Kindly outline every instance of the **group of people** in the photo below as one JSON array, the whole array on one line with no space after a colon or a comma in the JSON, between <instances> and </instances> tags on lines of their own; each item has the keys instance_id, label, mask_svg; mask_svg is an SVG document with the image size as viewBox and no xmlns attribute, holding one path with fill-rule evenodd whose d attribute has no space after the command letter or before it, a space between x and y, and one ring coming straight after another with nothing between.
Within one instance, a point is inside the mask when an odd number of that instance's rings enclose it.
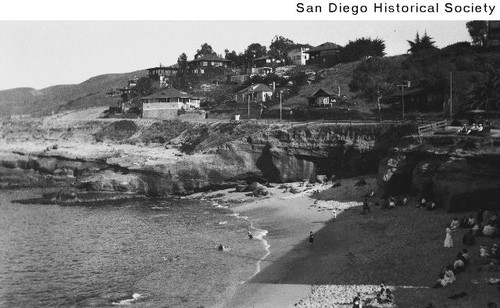
<instances>
[{"instance_id":1,"label":"group of people","mask_svg":"<svg viewBox=\"0 0 500 308\"><path fill-rule=\"evenodd\" d=\"M388 304L393 303L394 298L392 293L390 289L388 288L382 283L380 286L381 288L379 292L377 293L376 300L378 304Z\"/></svg>"},{"instance_id":2,"label":"group of people","mask_svg":"<svg viewBox=\"0 0 500 308\"><path fill-rule=\"evenodd\" d=\"M500 236L500 221L498 212L480 208L477 213L477 221L473 227L472 226L473 233L477 236L497 237Z\"/></svg>"},{"instance_id":3,"label":"group of people","mask_svg":"<svg viewBox=\"0 0 500 308\"><path fill-rule=\"evenodd\" d=\"M364 195L364 198L362 210L362 214L369 213L371 213L371 207L372 203L375 206L379 206L383 209L394 209L398 206L404 206L408 204L409 200L408 196L404 195L396 197L390 196L392 197L381 199L381 203L377 202L373 203L369 202L369 199L375 197L375 193L373 189L370 192Z\"/></svg>"},{"instance_id":4,"label":"group of people","mask_svg":"<svg viewBox=\"0 0 500 308\"><path fill-rule=\"evenodd\" d=\"M444 272L439 273L437 282L432 288L439 288L448 286L456 281L456 275L464 271L469 264L470 263L470 259L468 251L465 247L461 252L458 252L452 263L446 266Z\"/></svg>"},{"instance_id":5,"label":"group of people","mask_svg":"<svg viewBox=\"0 0 500 308\"><path fill-rule=\"evenodd\" d=\"M482 260L486 260L486 262L490 268L490 269L500 264L500 251L498 251L498 244L494 243L491 248L488 248L487 245L481 245L479 251L480 256Z\"/></svg>"},{"instance_id":6,"label":"group of people","mask_svg":"<svg viewBox=\"0 0 500 308\"><path fill-rule=\"evenodd\" d=\"M463 134L472 135L481 134L487 131L481 122L480 124L473 123L473 124L469 126L470 125L465 124L462 126L458 132L458 133Z\"/></svg>"},{"instance_id":7,"label":"group of people","mask_svg":"<svg viewBox=\"0 0 500 308\"><path fill-rule=\"evenodd\" d=\"M438 208L438 204L434 201L428 200L424 197L422 197L418 203L416 205L417 208L422 208L428 210L434 210Z\"/></svg>"}]
</instances>

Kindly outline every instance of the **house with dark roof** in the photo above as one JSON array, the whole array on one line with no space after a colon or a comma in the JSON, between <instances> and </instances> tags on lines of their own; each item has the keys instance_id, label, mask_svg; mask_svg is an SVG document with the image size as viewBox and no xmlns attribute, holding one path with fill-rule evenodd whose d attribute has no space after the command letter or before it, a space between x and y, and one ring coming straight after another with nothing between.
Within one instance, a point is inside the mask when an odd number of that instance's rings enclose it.
<instances>
[{"instance_id":1,"label":"house with dark roof","mask_svg":"<svg viewBox=\"0 0 500 308\"><path fill-rule=\"evenodd\" d=\"M189 68L194 74L201 75L207 74L213 72L218 73L222 73L222 74L227 72L230 66L232 61L222 58L214 54L200 56L194 59L195 60L188 61Z\"/></svg>"},{"instance_id":2,"label":"house with dark roof","mask_svg":"<svg viewBox=\"0 0 500 308\"><path fill-rule=\"evenodd\" d=\"M337 103L338 99L338 95L334 94L331 93L321 88L314 92L309 96L308 97L308 106L311 107L332 107Z\"/></svg>"},{"instance_id":3,"label":"house with dark roof","mask_svg":"<svg viewBox=\"0 0 500 308\"><path fill-rule=\"evenodd\" d=\"M165 89L148 96L142 97L140 100L142 108L142 118L171 119L175 118L183 111L189 111L197 109L200 107L200 99L180 90L171 88L169 89Z\"/></svg>"},{"instance_id":4,"label":"house with dark roof","mask_svg":"<svg viewBox=\"0 0 500 308\"><path fill-rule=\"evenodd\" d=\"M149 77L153 80L157 81L159 82L161 87L166 86L168 85L168 81L170 77L172 77L176 75L179 69L177 64L176 64L169 66L162 66L161 63L158 67L148 68Z\"/></svg>"},{"instance_id":5,"label":"house with dark roof","mask_svg":"<svg viewBox=\"0 0 500 308\"><path fill-rule=\"evenodd\" d=\"M256 68L269 67L273 67L278 66L283 64L282 61L271 56L263 56L253 60L253 66Z\"/></svg>"},{"instance_id":6,"label":"house with dark roof","mask_svg":"<svg viewBox=\"0 0 500 308\"><path fill-rule=\"evenodd\" d=\"M338 45L331 42L326 42L320 45L309 49L305 53L309 54L309 60L305 63L310 64L317 64L327 66L332 66L338 63L338 55L340 51L341 47Z\"/></svg>"},{"instance_id":7,"label":"house with dark roof","mask_svg":"<svg viewBox=\"0 0 500 308\"><path fill-rule=\"evenodd\" d=\"M249 100L252 102L264 102L268 100L272 97L273 91L270 87L264 84L254 84L237 92L235 98L236 102L248 102Z\"/></svg>"}]
</instances>

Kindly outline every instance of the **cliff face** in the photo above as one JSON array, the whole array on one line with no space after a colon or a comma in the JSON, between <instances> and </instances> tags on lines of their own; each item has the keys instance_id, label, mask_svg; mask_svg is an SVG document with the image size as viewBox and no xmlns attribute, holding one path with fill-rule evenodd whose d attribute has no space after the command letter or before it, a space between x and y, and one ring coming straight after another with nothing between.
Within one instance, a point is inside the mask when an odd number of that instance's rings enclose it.
<instances>
[{"instance_id":1,"label":"cliff face","mask_svg":"<svg viewBox=\"0 0 500 308\"><path fill-rule=\"evenodd\" d=\"M387 154L387 149L399 143L402 137L416 129L410 125L355 125L315 124L301 125L279 124L221 123L183 125L176 138L169 140L160 135L157 124L153 135L151 131L152 123L140 125L99 123L94 130L82 125L94 138L105 142L88 142L89 136L75 129L71 130L71 137L80 136L86 143L68 144L71 140L57 139L58 148L33 150L22 144L16 144L22 149L14 156L8 152L3 152L0 162L7 169L11 167L30 170L41 175L68 176L76 186L90 190L103 190L124 191L155 195L181 194L229 185L240 182L257 180L279 182L313 179L318 175L352 176L375 172L378 161ZM148 138L165 141L161 144L148 144ZM112 131L126 126L127 133ZM162 127L162 131L167 131L169 127Z\"/></svg>"},{"instance_id":2,"label":"cliff face","mask_svg":"<svg viewBox=\"0 0 500 308\"><path fill-rule=\"evenodd\" d=\"M494 133L486 137L456 135L411 136L405 138L406 146L393 149L386 159L382 160L379 165L379 185L380 191L384 196L395 195L408 192L436 201L450 211L474 210L481 206L487 208L497 208L496 202L500 197L500 140Z\"/></svg>"}]
</instances>

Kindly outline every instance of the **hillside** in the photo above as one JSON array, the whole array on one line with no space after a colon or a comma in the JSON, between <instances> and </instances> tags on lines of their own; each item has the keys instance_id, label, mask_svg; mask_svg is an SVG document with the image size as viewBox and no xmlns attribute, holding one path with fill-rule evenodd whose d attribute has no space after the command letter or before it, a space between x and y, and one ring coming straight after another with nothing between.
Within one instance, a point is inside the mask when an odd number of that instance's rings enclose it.
<instances>
[{"instance_id":1,"label":"hillside","mask_svg":"<svg viewBox=\"0 0 500 308\"><path fill-rule=\"evenodd\" d=\"M142 76L147 74L146 71L137 71L133 72L120 74L106 74L93 77L79 84L69 85L58 85L38 90L31 88L17 88L0 91L0 113L1 117L6 117L17 114L45 115L60 111L105 106L116 103L117 99L107 97L106 92L113 88L124 87L127 83L128 79L134 76Z\"/></svg>"}]
</instances>

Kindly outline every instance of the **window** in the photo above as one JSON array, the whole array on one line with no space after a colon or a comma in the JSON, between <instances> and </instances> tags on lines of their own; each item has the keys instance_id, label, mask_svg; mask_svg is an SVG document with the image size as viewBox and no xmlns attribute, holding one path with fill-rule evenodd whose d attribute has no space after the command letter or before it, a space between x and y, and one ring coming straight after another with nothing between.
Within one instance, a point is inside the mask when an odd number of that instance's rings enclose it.
<instances>
[{"instance_id":1,"label":"window","mask_svg":"<svg viewBox=\"0 0 500 308\"><path fill-rule=\"evenodd\" d=\"M207 67L208 65L208 61L203 61L202 64L203 67Z\"/></svg>"}]
</instances>

